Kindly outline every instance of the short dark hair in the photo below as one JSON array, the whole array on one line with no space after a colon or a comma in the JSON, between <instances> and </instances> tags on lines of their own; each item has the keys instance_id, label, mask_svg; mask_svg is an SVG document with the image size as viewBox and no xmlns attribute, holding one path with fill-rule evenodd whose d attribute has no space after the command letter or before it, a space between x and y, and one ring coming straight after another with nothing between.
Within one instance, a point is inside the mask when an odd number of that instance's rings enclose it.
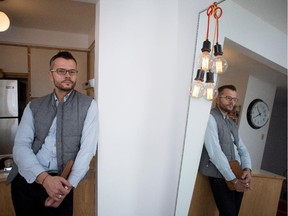
<instances>
[{"instance_id":1,"label":"short dark hair","mask_svg":"<svg viewBox=\"0 0 288 216\"><path fill-rule=\"evenodd\" d=\"M75 61L75 62L77 65L77 61L76 60L70 52L66 51L60 51L50 59L50 71L52 68L52 64L54 63L55 59L59 58L63 58L67 60L71 60L70 59L74 61Z\"/></svg>"},{"instance_id":2,"label":"short dark hair","mask_svg":"<svg viewBox=\"0 0 288 216\"><path fill-rule=\"evenodd\" d=\"M233 85L224 85L218 88L218 95L221 95L224 89L229 89L233 91L236 91L236 87Z\"/></svg>"}]
</instances>

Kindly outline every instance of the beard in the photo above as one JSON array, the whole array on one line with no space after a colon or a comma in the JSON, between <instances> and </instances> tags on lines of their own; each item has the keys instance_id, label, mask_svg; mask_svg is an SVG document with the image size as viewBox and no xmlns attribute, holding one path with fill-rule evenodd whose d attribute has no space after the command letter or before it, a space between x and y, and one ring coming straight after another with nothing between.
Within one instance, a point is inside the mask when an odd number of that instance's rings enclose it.
<instances>
[{"instance_id":1,"label":"beard","mask_svg":"<svg viewBox=\"0 0 288 216\"><path fill-rule=\"evenodd\" d=\"M68 92L74 89L74 88L76 84L76 82L71 81L73 80L67 79L61 82L58 82L54 80L54 83L55 87L62 91ZM70 83L69 85L67 84Z\"/></svg>"},{"instance_id":2,"label":"beard","mask_svg":"<svg viewBox=\"0 0 288 216\"><path fill-rule=\"evenodd\" d=\"M233 105L229 105L225 106L221 104L218 104L218 107L225 113L227 113L233 111L234 106Z\"/></svg>"}]
</instances>

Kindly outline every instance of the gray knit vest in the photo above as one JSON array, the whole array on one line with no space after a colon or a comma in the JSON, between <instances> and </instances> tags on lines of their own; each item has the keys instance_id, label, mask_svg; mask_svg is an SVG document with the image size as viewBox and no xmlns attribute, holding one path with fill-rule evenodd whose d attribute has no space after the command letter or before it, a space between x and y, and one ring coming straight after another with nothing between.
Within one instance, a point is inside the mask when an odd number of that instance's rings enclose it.
<instances>
[{"instance_id":1,"label":"gray knit vest","mask_svg":"<svg viewBox=\"0 0 288 216\"><path fill-rule=\"evenodd\" d=\"M221 148L228 160L228 161L235 160L235 156L234 145L239 146L239 139L238 128L237 126L232 120L228 119L224 119L222 114L220 110L216 107L211 110L211 114L215 119L217 124L218 132L218 136ZM213 177L219 178L223 178L222 174L218 171L214 164L210 161L209 156L206 149L204 144L200 161L199 170L203 175ZM234 143L231 135L232 134L234 138Z\"/></svg>"},{"instance_id":2,"label":"gray knit vest","mask_svg":"<svg viewBox=\"0 0 288 216\"><path fill-rule=\"evenodd\" d=\"M59 102L58 106L56 106L56 102L54 97L54 93L48 95L34 100L31 102L30 106L34 119L35 128L34 141L32 145L33 152L36 154L41 148L43 143L49 132L53 120L57 115L57 120L56 125L57 129L56 134L56 146L58 170L58 174L62 172L66 163L70 159L74 161L80 148L80 142L85 119L89 108L93 99L74 90L73 90L65 102ZM7 179L7 183L11 183L18 173L18 169L15 163Z\"/></svg>"}]
</instances>

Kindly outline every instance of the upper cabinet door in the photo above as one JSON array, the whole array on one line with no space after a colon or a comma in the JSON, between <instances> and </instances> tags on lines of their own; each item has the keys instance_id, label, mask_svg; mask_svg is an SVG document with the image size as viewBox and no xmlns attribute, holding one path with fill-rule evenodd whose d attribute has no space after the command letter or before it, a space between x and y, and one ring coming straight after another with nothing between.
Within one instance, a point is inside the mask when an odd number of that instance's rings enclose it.
<instances>
[{"instance_id":1,"label":"upper cabinet door","mask_svg":"<svg viewBox=\"0 0 288 216\"><path fill-rule=\"evenodd\" d=\"M38 48L31 48L30 50L31 72L31 96L32 98L36 97L40 97L48 94L52 92L54 87L53 83L50 81L49 76L49 62L52 56L54 56L58 51L58 50Z\"/></svg>"},{"instance_id":2,"label":"upper cabinet door","mask_svg":"<svg viewBox=\"0 0 288 216\"><path fill-rule=\"evenodd\" d=\"M87 94L87 91L83 88L82 84L86 82L88 79L89 67L88 66L88 52L84 51L70 51L72 55L73 55L77 62L77 68L79 72L77 75L77 82L75 88L78 91L84 94Z\"/></svg>"},{"instance_id":3,"label":"upper cabinet door","mask_svg":"<svg viewBox=\"0 0 288 216\"><path fill-rule=\"evenodd\" d=\"M5 45L0 45L0 69L2 69L5 73L9 72L16 73L28 73L28 48L26 47L21 46Z\"/></svg>"}]
</instances>

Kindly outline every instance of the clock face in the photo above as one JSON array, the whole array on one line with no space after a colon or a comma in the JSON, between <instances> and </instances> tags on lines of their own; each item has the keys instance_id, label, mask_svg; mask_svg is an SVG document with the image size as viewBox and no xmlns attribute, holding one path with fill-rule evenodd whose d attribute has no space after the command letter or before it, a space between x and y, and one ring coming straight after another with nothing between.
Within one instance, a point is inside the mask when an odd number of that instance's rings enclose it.
<instances>
[{"instance_id":1,"label":"clock face","mask_svg":"<svg viewBox=\"0 0 288 216\"><path fill-rule=\"evenodd\" d=\"M248 107L247 115L247 119L250 126L255 129L258 129L262 127L267 123L269 119L269 115L270 115L268 106L263 100L259 99L256 99L252 101Z\"/></svg>"}]
</instances>

